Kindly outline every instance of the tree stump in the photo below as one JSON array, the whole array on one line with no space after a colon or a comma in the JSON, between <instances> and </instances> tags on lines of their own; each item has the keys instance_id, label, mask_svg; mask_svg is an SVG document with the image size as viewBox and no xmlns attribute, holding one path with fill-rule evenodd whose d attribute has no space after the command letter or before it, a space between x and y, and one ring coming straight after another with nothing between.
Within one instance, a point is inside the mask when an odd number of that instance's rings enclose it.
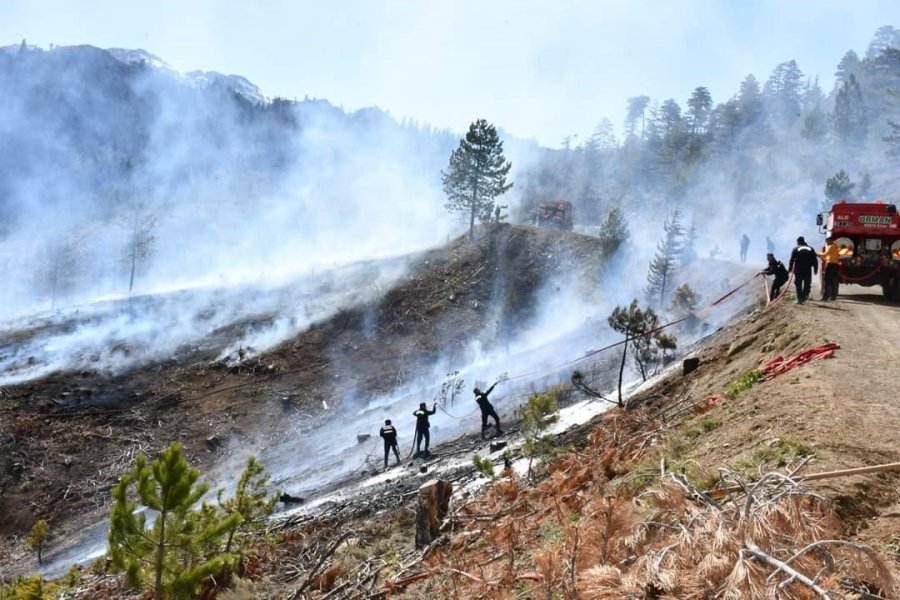
<instances>
[{"instance_id":1,"label":"tree stump","mask_svg":"<svg viewBox=\"0 0 900 600\"><path fill-rule=\"evenodd\" d=\"M427 546L439 536L441 523L446 516L449 509L449 503L453 488L450 482L442 480L430 480L420 486L419 491L417 510L415 544L417 548L422 548Z\"/></svg>"}]
</instances>

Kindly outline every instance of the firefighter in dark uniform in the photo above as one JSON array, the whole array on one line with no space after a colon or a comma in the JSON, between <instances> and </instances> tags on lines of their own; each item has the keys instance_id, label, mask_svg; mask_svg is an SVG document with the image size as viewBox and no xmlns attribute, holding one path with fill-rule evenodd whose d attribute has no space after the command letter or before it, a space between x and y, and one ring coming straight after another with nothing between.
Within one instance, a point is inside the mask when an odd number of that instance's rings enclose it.
<instances>
[{"instance_id":1,"label":"firefighter in dark uniform","mask_svg":"<svg viewBox=\"0 0 900 600\"><path fill-rule=\"evenodd\" d=\"M501 430L499 418L492 404L487 398L497 384L496 382L483 392L478 387L474 388L475 399L481 411L482 428L481 431L482 439L485 439L485 432L488 426L487 423L489 417L493 418L497 435L502 435L503 431Z\"/></svg>"},{"instance_id":2,"label":"firefighter in dark uniform","mask_svg":"<svg viewBox=\"0 0 900 600\"><path fill-rule=\"evenodd\" d=\"M793 250L790 258L789 269L794 275L795 284L797 296L797 303L801 304L805 303L809 296L812 277L813 274L818 274L818 258L814 249L806 244L804 237L797 237L797 245Z\"/></svg>"},{"instance_id":3,"label":"firefighter in dark uniform","mask_svg":"<svg viewBox=\"0 0 900 600\"><path fill-rule=\"evenodd\" d=\"M774 279L769 294L769 301L774 301L780 295L781 287L788 281L789 275L787 270L781 261L777 260L772 253L767 253L768 267L759 273L763 275L773 275Z\"/></svg>"},{"instance_id":4,"label":"firefighter in dark uniform","mask_svg":"<svg viewBox=\"0 0 900 600\"><path fill-rule=\"evenodd\" d=\"M390 419L387 419L384 426L380 430L380 436L384 441L384 468L387 469L388 465L388 459L390 450L393 450L398 464L401 462L399 452L397 437L397 432Z\"/></svg>"},{"instance_id":5,"label":"firefighter in dark uniform","mask_svg":"<svg viewBox=\"0 0 900 600\"><path fill-rule=\"evenodd\" d=\"M429 428L430 430L429 416L436 414L436 403L434 403L432 410L428 410L425 402L419 404L419 409L412 414L416 417L416 428L415 435L417 455L422 455L421 444L424 439L425 445L425 453L427 454L429 449L430 439Z\"/></svg>"}]
</instances>

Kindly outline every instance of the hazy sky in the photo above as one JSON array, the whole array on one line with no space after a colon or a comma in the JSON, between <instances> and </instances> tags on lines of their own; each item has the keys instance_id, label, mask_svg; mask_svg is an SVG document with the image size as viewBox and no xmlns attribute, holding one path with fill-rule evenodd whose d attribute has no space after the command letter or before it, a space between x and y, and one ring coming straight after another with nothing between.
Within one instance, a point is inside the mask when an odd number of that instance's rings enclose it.
<instances>
[{"instance_id":1,"label":"hazy sky","mask_svg":"<svg viewBox=\"0 0 900 600\"><path fill-rule=\"evenodd\" d=\"M106 47L142 48L159 56L179 71L210 70L243 75L258 85L267 96L324 98L349 110L376 105L398 118L408 117L461 133L473 119L485 117L513 134L557 147L565 136L587 137L601 117L609 117L620 134L627 97L645 94L661 101L673 97L683 106L694 87L705 85L718 103L733 95L748 72L764 82L776 64L794 58L806 75L819 75L827 92L831 86L836 63L849 48L863 55L875 29L886 23L900 28L900 3L895 0L553 0L292 0L165 0L0 0L0 46L26 40L38 46L84 44Z\"/></svg>"}]
</instances>

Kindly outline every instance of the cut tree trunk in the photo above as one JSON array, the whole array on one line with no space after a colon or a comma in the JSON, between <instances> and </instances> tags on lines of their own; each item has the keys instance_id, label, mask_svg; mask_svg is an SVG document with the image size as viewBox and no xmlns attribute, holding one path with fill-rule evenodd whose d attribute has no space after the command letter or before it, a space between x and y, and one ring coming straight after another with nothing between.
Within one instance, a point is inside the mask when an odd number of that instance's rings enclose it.
<instances>
[{"instance_id":1,"label":"cut tree trunk","mask_svg":"<svg viewBox=\"0 0 900 600\"><path fill-rule=\"evenodd\" d=\"M442 480L430 480L422 485L419 489L416 524L415 548L422 548L427 546L440 535L440 526L449 509L449 503L453 488L450 482Z\"/></svg>"}]
</instances>

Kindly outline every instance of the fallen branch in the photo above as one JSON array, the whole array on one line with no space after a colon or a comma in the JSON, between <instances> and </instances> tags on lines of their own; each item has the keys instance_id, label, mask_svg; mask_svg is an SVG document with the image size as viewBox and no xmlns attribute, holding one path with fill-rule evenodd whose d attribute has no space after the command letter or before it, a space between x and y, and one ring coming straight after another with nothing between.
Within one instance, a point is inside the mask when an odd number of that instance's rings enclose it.
<instances>
[{"instance_id":1,"label":"fallen branch","mask_svg":"<svg viewBox=\"0 0 900 600\"><path fill-rule=\"evenodd\" d=\"M768 564L785 573L793 579L806 585L818 594L822 598L826 600L832 600L828 592L813 580L792 568L784 562L773 557L762 550L752 542L746 541L744 551L749 553L757 559Z\"/></svg>"},{"instance_id":2,"label":"fallen branch","mask_svg":"<svg viewBox=\"0 0 900 600\"><path fill-rule=\"evenodd\" d=\"M798 476L791 478L796 482L804 482L832 478L857 475L879 472L892 471L900 470L900 462L895 462L865 467L861 467L824 472ZM741 491L745 488L740 485L732 485L715 490L722 492L730 492Z\"/></svg>"}]
</instances>

